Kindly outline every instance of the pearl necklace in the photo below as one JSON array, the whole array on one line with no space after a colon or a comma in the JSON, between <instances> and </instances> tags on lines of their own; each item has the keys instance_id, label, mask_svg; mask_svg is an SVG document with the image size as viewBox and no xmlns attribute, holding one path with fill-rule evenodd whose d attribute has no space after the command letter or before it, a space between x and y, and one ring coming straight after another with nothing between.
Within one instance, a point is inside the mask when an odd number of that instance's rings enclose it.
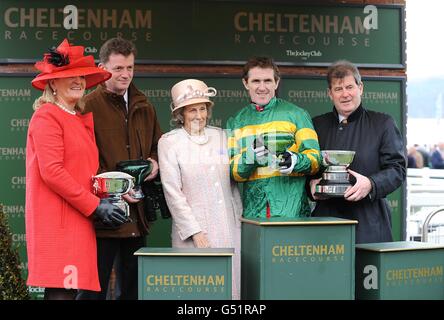
<instances>
[{"instance_id":1,"label":"pearl necklace","mask_svg":"<svg viewBox=\"0 0 444 320\"><path fill-rule=\"evenodd\" d=\"M59 108L68 113L72 115L76 115L76 111L75 110L71 110L67 108L61 104L57 102L55 102L53 103L59 107Z\"/></svg>"},{"instance_id":2,"label":"pearl necklace","mask_svg":"<svg viewBox=\"0 0 444 320\"><path fill-rule=\"evenodd\" d=\"M202 135L191 135L183 126L182 128L183 130L186 134L189 139L193 142L200 145L206 144L208 142L209 138L206 133L204 128L204 134Z\"/></svg>"}]
</instances>

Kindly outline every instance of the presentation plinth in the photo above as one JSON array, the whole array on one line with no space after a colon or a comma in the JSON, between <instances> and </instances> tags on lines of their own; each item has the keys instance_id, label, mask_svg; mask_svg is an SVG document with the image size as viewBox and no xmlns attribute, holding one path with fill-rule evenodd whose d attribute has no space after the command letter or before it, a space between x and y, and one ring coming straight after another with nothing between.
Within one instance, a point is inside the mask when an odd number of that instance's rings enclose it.
<instances>
[{"instance_id":1,"label":"presentation plinth","mask_svg":"<svg viewBox=\"0 0 444 320\"><path fill-rule=\"evenodd\" d=\"M150 248L144 247L135 252L138 257L138 300L227 300L232 298L232 257L234 253L234 249L194 248Z\"/></svg>"},{"instance_id":2,"label":"presentation plinth","mask_svg":"<svg viewBox=\"0 0 444 320\"><path fill-rule=\"evenodd\" d=\"M388 242L356 245L356 299L395 300L406 300L413 299L417 300L428 299L444 299L444 277L443 273L444 265L444 246L436 244L417 242L398 241L400 242Z\"/></svg>"},{"instance_id":3,"label":"presentation plinth","mask_svg":"<svg viewBox=\"0 0 444 320\"><path fill-rule=\"evenodd\" d=\"M327 217L299 218L288 219L277 217L268 219L258 218L242 219L241 280L242 299L280 299L284 300L295 299L354 299L355 237L355 225L358 221Z\"/></svg>"}]
</instances>

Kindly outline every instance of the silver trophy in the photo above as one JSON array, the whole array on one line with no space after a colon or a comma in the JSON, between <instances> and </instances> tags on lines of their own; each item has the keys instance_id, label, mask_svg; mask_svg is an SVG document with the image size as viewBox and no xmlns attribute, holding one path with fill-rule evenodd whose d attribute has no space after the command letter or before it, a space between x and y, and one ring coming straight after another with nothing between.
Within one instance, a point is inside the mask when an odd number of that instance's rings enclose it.
<instances>
[{"instance_id":1,"label":"silver trophy","mask_svg":"<svg viewBox=\"0 0 444 320\"><path fill-rule=\"evenodd\" d=\"M337 150L323 150L321 152L323 159L323 165L327 167L325 171L323 172L321 181L316 186L315 195L322 198L343 197L346 190L351 186L350 179L350 175L347 171L347 167L351 164L354 158L355 151Z\"/></svg>"},{"instance_id":2,"label":"silver trophy","mask_svg":"<svg viewBox=\"0 0 444 320\"><path fill-rule=\"evenodd\" d=\"M282 132L277 131L271 132L263 133L260 138L263 142L268 151L271 156L271 162L269 162L269 166L274 169L278 169L283 159L283 154L295 143L293 134L288 132Z\"/></svg>"},{"instance_id":3,"label":"silver trophy","mask_svg":"<svg viewBox=\"0 0 444 320\"><path fill-rule=\"evenodd\" d=\"M122 199L122 195L126 194L133 188L134 184L134 177L126 173L115 171L110 171L92 177L92 182L93 192L100 198L109 198L113 204L120 208L124 211L126 216L129 217L129 206L127 202Z\"/></svg>"}]
</instances>

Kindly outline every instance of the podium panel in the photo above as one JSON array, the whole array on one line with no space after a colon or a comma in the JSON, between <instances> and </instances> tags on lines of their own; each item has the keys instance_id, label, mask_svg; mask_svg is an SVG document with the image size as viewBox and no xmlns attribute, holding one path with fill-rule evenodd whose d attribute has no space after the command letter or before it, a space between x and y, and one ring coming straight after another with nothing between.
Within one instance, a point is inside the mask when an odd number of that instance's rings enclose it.
<instances>
[{"instance_id":1,"label":"podium panel","mask_svg":"<svg viewBox=\"0 0 444 320\"><path fill-rule=\"evenodd\" d=\"M356 245L356 299L395 300L407 300L412 299L419 300L444 299L444 246L442 245L418 242L413 242L401 241L399 242L388 242Z\"/></svg>"},{"instance_id":2,"label":"podium panel","mask_svg":"<svg viewBox=\"0 0 444 320\"><path fill-rule=\"evenodd\" d=\"M276 217L268 219L242 219L241 280L242 299L279 299L283 300L294 299L354 299L355 237L355 225L358 221L326 217L300 218L289 219Z\"/></svg>"},{"instance_id":3,"label":"podium panel","mask_svg":"<svg viewBox=\"0 0 444 320\"><path fill-rule=\"evenodd\" d=\"M138 257L138 300L145 300L231 300L232 296L232 257L235 249L222 249L206 248L202 249L192 248L187 249L177 248L147 248L142 248L135 252Z\"/></svg>"}]
</instances>

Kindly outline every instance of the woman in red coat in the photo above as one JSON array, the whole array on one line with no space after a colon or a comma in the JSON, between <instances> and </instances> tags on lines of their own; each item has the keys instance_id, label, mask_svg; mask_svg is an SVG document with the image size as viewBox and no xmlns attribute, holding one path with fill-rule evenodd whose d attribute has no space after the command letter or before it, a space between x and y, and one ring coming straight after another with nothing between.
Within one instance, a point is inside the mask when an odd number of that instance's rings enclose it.
<instances>
[{"instance_id":1,"label":"woman in red coat","mask_svg":"<svg viewBox=\"0 0 444 320\"><path fill-rule=\"evenodd\" d=\"M28 262L28 285L45 287L45 299L74 299L77 288L100 291L96 260L96 239L91 216L111 226L120 225L126 221L123 212L105 199L100 199L91 192L91 177L96 174L98 167L98 153L95 142L92 115L80 115L82 98L86 89L106 80L110 77L110 73L96 67L92 56L83 56L83 46L70 46L66 38L60 45L44 55L44 59L34 65L42 72L31 82L35 88L43 91L43 95L34 102L35 111L29 125L26 150L26 231Z\"/></svg>"}]
</instances>

